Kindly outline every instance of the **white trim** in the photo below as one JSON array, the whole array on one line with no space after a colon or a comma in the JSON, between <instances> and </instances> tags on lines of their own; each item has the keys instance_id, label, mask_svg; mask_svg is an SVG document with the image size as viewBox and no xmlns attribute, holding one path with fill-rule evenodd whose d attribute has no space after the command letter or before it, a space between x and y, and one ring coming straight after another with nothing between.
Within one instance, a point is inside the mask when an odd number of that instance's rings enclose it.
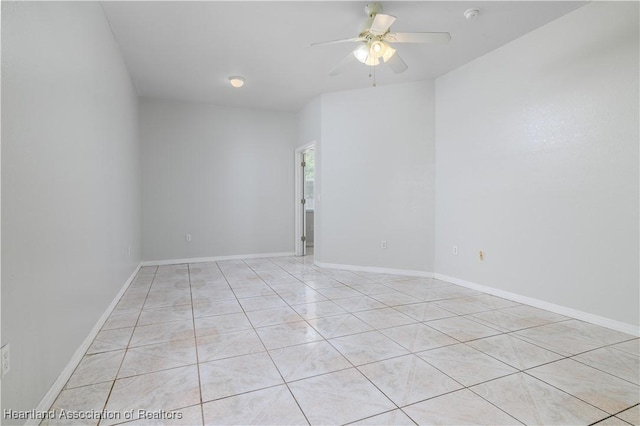
<instances>
[{"instance_id":1,"label":"white trim","mask_svg":"<svg viewBox=\"0 0 640 426\"><path fill-rule=\"evenodd\" d=\"M209 257L174 259L147 261L140 262L142 266L158 266L182 264L213 262L229 260L254 259L259 258L286 257L295 255L294 252L279 252L275 253L246 254L240 255L233 255Z\"/></svg>"},{"instance_id":2,"label":"white trim","mask_svg":"<svg viewBox=\"0 0 640 426\"><path fill-rule=\"evenodd\" d=\"M370 272L419 277L434 278L464 287L479 291L531 306L604 327L634 336L640 337L640 327L630 324L567 307L537 299L502 290L438 273L377 267L372 267L329 263L314 261L314 265L325 268L344 270L358 272Z\"/></svg>"},{"instance_id":3,"label":"white trim","mask_svg":"<svg viewBox=\"0 0 640 426\"><path fill-rule=\"evenodd\" d=\"M431 272L410 270L386 268L382 267L374 267L339 264L329 263L314 261L315 265L320 267L343 270L358 272L369 272L389 274L405 276L418 277L433 278L435 274Z\"/></svg>"},{"instance_id":4,"label":"white trim","mask_svg":"<svg viewBox=\"0 0 640 426\"><path fill-rule=\"evenodd\" d=\"M44 412L49 410L57 397L73 373L101 329L111 314L117 304L134 279L139 270L143 265L139 263L110 304L81 344L76 350L68 363L40 402L36 409L37 412ZM30 418L23 424L26 426L38 426L41 420Z\"/></svg>"},{"instance_id":5,"label":"white trim","mask_svg":"<svg viewBox=\"0 0 640 426\"><path fill-rule=\"evenodd\" d=\"M593 324L601 326L635 336L640 336L640 327L633 325L582 311L514 293L509 292L484 285L463 280L458 278L436 273L434 278L479 291L531 306L549 311Z\"/></svg>"}]
</instances>

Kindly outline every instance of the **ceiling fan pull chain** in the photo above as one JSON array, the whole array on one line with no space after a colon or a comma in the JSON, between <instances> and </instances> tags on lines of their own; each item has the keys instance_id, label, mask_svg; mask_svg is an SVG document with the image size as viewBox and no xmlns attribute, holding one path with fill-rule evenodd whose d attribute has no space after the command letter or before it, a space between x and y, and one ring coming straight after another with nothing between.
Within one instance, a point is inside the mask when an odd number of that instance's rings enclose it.
<instances>
[{"instance_id":1,"label":"ceiling fan pull chain","mask_svg":"<svg viewBox=\"0 0 640 426\"><path fill-rule=\"evenodd\" d=\"M375 66L372 66L373 70L373 87L377 87L376 82L376 70Z\"/></svg>"}]
</instances>

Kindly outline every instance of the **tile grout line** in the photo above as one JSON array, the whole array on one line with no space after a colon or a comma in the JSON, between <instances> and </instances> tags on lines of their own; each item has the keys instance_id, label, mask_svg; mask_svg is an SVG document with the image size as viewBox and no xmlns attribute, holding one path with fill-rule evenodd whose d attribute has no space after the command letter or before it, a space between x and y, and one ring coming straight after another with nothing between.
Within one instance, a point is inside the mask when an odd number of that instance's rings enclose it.
<instances>
[{"instance_id":1,"label":"tile grout line","mask_svg":"<svg viewBox=\"0 0 640 426\"><path fill-rule=\"evenodd\" d=\"M355 335L362 334L373 331L380 333L380 331L374 327L373 327L352 313L354 312L347 311L346 313L358 319L368 325L372 330L365 331L349 334L342 336L335 336L331 338L327 338L323 334L310 324L309 325L321 335L326 343L327 343L349 363L351 367L320 374L313 376L307 377L292 381L292 382L301 381L312 378L330 374L350 369L354 369L388 400L395 408L366 417L367 418L374 417L397 409L401 410L399 406L367 376L359 370L359 368L337 348L333 344L329 339L333 339ZM372 297L356 289L354 289L362 295L353 297ZM338 282L352 289L353 287L337 279L333 278ZM388 308L393 308L382 302L378 301ZM374 308L365 310L359 312L374 310L380 308ZM349 423L352 423L363 419L357 419ZM334 299L327 299L335 304ZM412 421L412 419L407 415Z\"/></svg>"},{"instance_id":2,"label":"tile grout line","mask_svg":"<svg viewBox=\"0 0 640 426\"><path fill-rule=\"evenodd\" d=\"M615 416L617 414L612 414L607 411L603 408L601 408L591 403L576 395L574 395L568 391L562 389L548 382L529 373L529 371L523 371L522 373L527 375L530 377L556 389L574 398L579 400L584 403L593 407L600 411L601 411L607 414L606 418L611 416ZM625 411L630 408L638 404L634 404L617 412L618 413ZM595 422L599 422L605 419L603 417Z\"/></svg>"},{"instance_id":3,"label":"tile grout line","mask_svg":"<svg viewBox=\"0 0 640 426\"><path fill-rule=\"evenodd\" d=\"M489 312L497 310L512 308L514 306L509 306L511 307L502 308L490 309L477 312L468 313L466 314L462 314L450 311L458 317L462 317L487 327L492 328L490 325L484 324L478 321L477 320L476 322L474 318L467 318L470 316L474 314L485 312ZM368 381L395 405L398 409L402 409L394 402L372 382L371 381L368 377L361 372L360 371L357 366L354 365L349 359L345 357L346 360L351 364L353 368L357 369ZM470 388L466 386L456 380L436 367L421 358L414 352L410 351L411 354L418 356L422 361L435 368L443 374L458 383L464 387L461 389L466 389ZM321 333L320 334L323 338L325 342L329 343L334 349L344 357L344 355L330 342L328 338ZM507 335L514 331L507 331L499 330L494 328L494 330L498 332L497 336L498 335ZM508 365L516 369L516 371L510 374L500 377L505 377L509 375L517 374L521 372L525 372L525 370L522 370L518 368L516 368L507 363L506 365ZM313 377L315 377L327 374L331 374L333 372L327 372L329 373L325 373L300 379L295 381L304 380ZM280 293L279 294L276 290L276 294L287 304L287 306L293 309L291 305L285 300L281 298ZM384 305L387 305L387 308L392 308L392 309L396 306L401 306L403 305L399 305L391 306L385 303L378 300L378 301ZM481 351L478 351L484 354L493 358L502 363L504 363L504 361L502 361L492 356ZM335 280L346 286L349 288L353 288L348 284L346 284L338 279ZM448 336L463 344L467 343L465 342L467 341L461 341L457 339L452 336ZM376 301L375 297L367 295L367 294L359 291L363 296L368 297L373 297ZM352 312L347 313L359 319L362 321L363 320L358 317ZM367 331L363 332L346 335L347 336L353 335L356 334L361 334L367 332ZM380 332L378 328L373 327L374 331ZM437 304L435 305L445 310L448 310ZM561 354L557 354L563 357L565 357L561 359L569 358ZM485 383L489 381L495 380L498 378L495 378L481 383ZM530 342L528 342L523 339L518 339L524 341L527 343L534 344ZM442 332L441 331L436 329L436 331L440 332L446 335L448 334ZM483 339L481 338L477 338L479 339L471 339L470 341ZM268 286L271 288L271 287L267 282L263 282ZM335 336L335 338L342 337L346 337L344 336ZM419 323L424 323L422 324L429 326L423 322L416 322ZM255 271L259 277L260 275L254 269L254 273ZM373 309L368 309L370 310L374 310L379 308L371 308ZM253 329L256 330L256 329L252 322ZM534 328L538 326L532 326L528 328ZM550 361L549 363L558 361L560 360ZM388 358L391 359L396 358L401 356L397 356L397 357ZM555 321L551 323L559 322L563 322L561 321ZM474 386L480 384L480 383L477 383L472 386ZM504 412L504 410L500 409L500 407L496 407L498 408L502 411ZM455 299L457 299L455 297L448 300ZM328 299L332 301L337 299ZM537 325L540 326L545 325L547 324L540 324L542 325ZM475 350L479 350L478 349L471 347ZM534 368L539 366L540 365L533 367L530 368ZM299 280L297 277L293 276L295 278ZM541 348L547 350L549 349L543 348ZM335 370L338 371L343 371L341 370ZM355 289L353 289L357 291L359 290ZM517 331L521 331L519 330L514 330ZM357 297L359 296L355 296L353 297ZM422 302L418 302L416 303L420 303ZM381 308L379 309L383 309L385 308ZM267 349L267 353L269 353L268 351ZM437 396L441 396L443 395L439 395ZM508 413L505 412L507 415ZM509 415L512 417L514 416ZM266 350L266 345L265 348ZM552 352L554 351L549 351ZM404 356L406 355L401 355Z\"/></svg>"},{"instance_id":4,"label":"tile grout line","mask_svg":"<svg viewBox=\"0 0 640 426\"><path fill-rule=\"evenodd\" d=\"M129 349L130 344L132 340L136 330L137 324L142 314L142 311L152 287L156 277L159 267L156 266L151 283L148 290L143 302L139 310L138 316L132 330L131 334L125 347L123 357L117 369L114 379L112 383L103 407L103 411L105 411L111 397L120 373L123 364ZM102 419L99 419L98 426L102 425ZM135 277L133 281L135 283ZM140 272L138 270L138 275Z\"/></svg>"},{"instance_id":5,"label":"tile grout line","mask_svg":"<svg viewBox=\"0 0 640 426\"><path fill-rule=\"evenodd\" d=\"M501 330L495 330L500 333L497 335L507 335L512 332L522 330L520 329L516 330L507 331ZM461 317L468 317L473 314L477 314L478 312L471 313L467 314L461 314L453 312L454 316ZM494 328L490 326L490 325L482 323L478 321L477 322L475 318L468 318L468 319L480 324L484 326L489 326L489 328ZM490 355L478 350L479 349L472 348L477 351L493 358L502 363L504 363L504 362ZM508 309L508 307L506 308L489 309L485 311L480 311L482 312L486 312L504 309ZM516 371L510 374L517 374L524 371L520 369L516 368ZM323 336L324 340L331 344L332 343L328 341L328 339ZM419 322L416 323L421 323L428 326L429 325L424 322L417 321ZM462 342L457 339L454 339L457 341L461 343L461 344L465 344L465 342ZM524 341L527 343L532 344L533 344L533 343L526 341L523 339L518 339ZM561 354L557 354L564 358L569 358ZM420 302L416 302L419 303L429 303L426 301L422 301ZM397 305L395 306L390 306L390 307L395 309L396 306L400 306L402 305ZM464 390L470 388L468 387L463 385ZM369 296L368 294L360 292L365 296ZM379 331L379 329L374 327L375 331ZM333 302L336 299L328 299ZM480 383L476 383L472 386L478 385ZM496 408L498 408L503 412L505 411L503 410L498 407ZM531 326L533 327L529 327L529 328L533 328L537 326ZM561 322L559 321L551 321L554 322ZM352 314L354 313L352 312L348 312ZM547 350L549 349L543 348L541 348ZM410 352L414 354L416 353L414 352ZM547 325L545 324L539 324L542 325ZM435 330L439 332L441 331L437 330ZM451 378L448 374L447 376ZM491 403L491 405L496 405ZM352 287L348 285L347 283L347 286ZM476 339L471 339L474 340L478 340ZM535 346L539 346L537 345L534 344ZM324 373L327 374L331 374L329 373ZM502 376L500 377L504 377L506 376ZM303 380L305 379L301 379L299 380ZM446 336L446 333L442 333L445 334ZM348 359L347 360L351 363ZM433 366L436 368L438 367ZM446 376L446 373L442 373L445 374ZM454 381L455 379L452 378ZM508 413L505 412L507 415ZM511 415L508 416L512 417ZM280 293L277 294L280 295ZM391 289L394 290L396 289ZM505 364L508 365L510 364ZM530 367L533 368L535 367ZM496 379L491 379L494 380ZM290 306L289 304L287 303Z\"/></svg>"},{"instance_id":6,"label":"tile grout line","mask_svg":"<svg viewBox=\"0 0 640 426\"><path fill-rule=\"evenodd\" d=\"M515 330L499 330L494 327L503 327L483 322L472 316L481 313L506 310L515 307L498 308L462 314L451 311L435 303L442 300L453 300L468 297L470 296L459 296L432 301L420 300L414 303L407 303L390 305L384 302L380 302L383 306L379 308L372 308L354 312L350 311L345 311L344 313L356 318L370 326L367 322L359 318L355 313L391 308L396 312L407 316L416 321L408 324L403 324L391 327L386 327L382 328L372 327L372 330L367 330L329 338L312 326L310 321L329 317L342 314L336 314L312 319L308 319L300 315L294 307L304 304L292 304L283 298L283 295L295 294L295 291L289 292L283 289L279 291L275 290L272 286L278 284L278 278L267 278L271 283L267 282L260 274L262 271L266 278L268 276L268 271L281 271L285 273L293 279L292 283L300 283L326 298L321 292L307 284L301 277L306 273L313 271L338 283L343 286L359 293L359 296L350 296L333 299L327 298L327 301L335 304L335 300L338 300L351 297L369 297L376 301L374 295L370 295L366 293L366 289L359 290L353 279L345 275L338 274L330 275L325 274L319 269L309 265L303 261L292 261L277 263L269 259L266 260L277 269L267 269L261 270L259 266L252 266L245 260L241 260L242 264L256 275L259 279L261 283L265 285L284 303L286 307L294 311L300 319L293 322L303 322L317 332L322 339L316 342L326 342L352 366L343 368L337 370L289 381L286 380L274 360L269 349L267 349L265 342L257 331L263 328L292 323L288 322L262 326L256 326L249 318L244 306L240 303L240 299L231 285L225 273L218 262L214 262L232 293L242 312L247 319L251 328L258 338L261 343L263 348L273 364L297 405L303 415L308 422L307 414L302 409L300 404L291 390L288 383L293 383L350 369L356 369L370 383L392 403L396 408L366 417L364 419L387 413L392 411L398 409L413 421L413 420L403 409L403 408L436 398L462 390L469 390L474 394L511 417L517 420L514 416L508 413L479 394L471 388L479 385L513 375L522 373L526 374L529 378L537 380L555 389L597 409L607 414L605 419L613 417L638 405L637 403L621 410L615 414L611 414L600 408L583 400L567 391L565 391L531 374L531 370L546 365L565 360L570 359L588 367L593 368L600 372L637 386L637 385L613 374L575 359L577 356L601 349L610 347L621 352L628 353L633 356L633 353L617 349L615 345L636 340L634 336L622 341L605 344L600 342L602 346L598 346L588 350L574 354L568 355L561 354L528 340L514 333L526 330L572 320L571 318L531 326ZM437 319L425 321L420 321L396 308L400 306L416 305L423 303L432 303L439 308L452 313L455 316L444 318L464 318L486 327L493 329L498 332L495 336L507 336L556 354L560 356L559 359L547 362L530 367L521 369L514 367L516 371L502 376L479 382L469 386L465 386L443 371L417 354L457 344L462 344L504 364L513 367L508 363L499 359L468 344L470 342L487 338L494 337L493 336L481 337L464 341L455 338L429 325L429 322L436 321ZM398 405L381 390L363 373L358 369L362 366L409 355L414 355L450 379L460 384L463 388L441 394L413 403L402 406ZM458 343L453 343L416 352L409 349L390 338L390 340L409 351L409 353L363 364L357 366L338 349L330 340L375 331L380 334L382 330L411 325L420 324L425 325L431 329L443 334L454 339ZM119 379L119 375L127 355L136 330L139 326L139 321L159 272L159 268L156 267L148 289L141 306L138 311L138 315L127 344L124 350L124 354L121 360L114 379L111 385L103 407L104 410L110 401L116 383ZM196 321L194 305L194 292L191 274L191 267L186 263L188 276L191 305L191 320L193 329L196 355L196 366L198 371L198 375L200 396L200 403L192 406L199 405L201 418L203 425L205 421L204 414L204 402L202 390L202 379L200 373L200 362L198 350L198 339L196 331ZM359 276L366 280L365 284L374 284L385 286L391 290L387 293L396 292L411 296L403 291L385 284L394 283L399 283L410 279L395 281L370 281L370 277L353 273L354 275ZM211 401L229 398L239 395L282 385L279 384L259 389L255 389L247 392L242 392L222 398L218 398ZM310 342L305 342L287 346L285 348L304 345ZM264 297L259 294L245 299ZM91 383L76 388L95 385L95 383ZM234 355L222 359L227 359L236 357L239 355ZM153 343L149 343L141 346L146 346L153 345ZM158 306L157 309L169 308ZM255 312L265 309L259 309L251 312ZM109 351L104 351L97 353L111 352ZM308 267L309 272L305 272ZM378 294L387 294L385 293L375 293ZM175 322L180 320L168 321ZM159 370L165 371L170 369ZM162 322L158 324L166 324ZM480 292L480 295L485 294Z\"/></svg>"},{"instance_id":7,"label":"tile grout line","mask_svg":"<svg viewBox=\"0 0 640 426\"><path fill-rule=\"evenodd\" d=\"M465 388L468 390L478 397L499 410L517 421L523 425L527 425L525 424L527 423L521 420L517 417L508 412L504 409L498 405L487 399L470 387L469 388ZM518 374L519 372L518 373L514 373L514 374ZM507 376L502 376L505 377ZM486 383L488 382L483 382Z\"/></svg>"},{"instance_id":8,"label":"tile grout line","mask_svg":"<svg viewBox=\"0 0 640 426\"><path fill-rule=\"evenodd\" d=\"M594 369L602 373L610 375L619 379L625 381L630 384L640 387L640 383L635 383L627 379L601 369L602 368L595 367L585 362L574 358L577 356L612 346L613 345L608 345L610 346L605 346L587 351L574 355L569 356L564 359L569 359L579 363L583 365ZM616 350L615 348L611 348L612 350Z\"/></svg>"},{"instance_id":9,"label":"tile grout line","mask_svg":"<svg viewBox=\"0 0 640 426\"><path fill-rule=\"evenodd\" d=\"M262 338L253 325L254 324L249 321L251 324L255 333L263 346L267 355L271 361L272 364L280 376L289 393L295 402L303 416L307 422L307 424L312 425L308 418L302 407L289 386L288 382L285 379L280 369L275 362L270 352L267 348ZM246 265L255 272L249 265ZM244 307L240 306L243 310L244 313Z\"/></svg>"},{"instance_id":10,"label":"tile grout line","mask_svg":"<svg viewBox=\"0 0 640 426\"><path fill-rule=\"evenodd\" d=\"M191 271L190 264L187 264L187 268L189 284L190 295L191 303L191 311L193 331L193 336L195 349L196 361L196 369L198 377L199 394L200 398L199 404L200 408L200 414L202 425L206 424L205 423L204 418L204 412L202 390L202 379L200 371L200 366L198 344L195 321L195 314L193 306L193 291L191 279Z\"/></svg>"},{"instance_id":11,"label":"tile grout line","mask_svg":"<svg viewBox=\"0 0 640 426\"><path fill-rule=\"evenodd\" d=\"M397 410L401 412L415 425L419 425L418 423L400 408L393 408L395 409L388 410L381 413L376 414L362 418L352 421L346 424L346 426L354 424L357 422L361 422L369 419L373 419L375 417L387 414Z\"/></svg>"},{"instance_id":12,"label":"tile grout line","mask_svg":"<svg viewBox=\"0 0 640 426\"><path fill-rule=\"evenodd\" d=\"M503 377L508 377L506 376L522 373L528 374L529 376L539 380L541 380L527 373L527 370L538 367L565 359L570 359L570 357L562 354L557 354L559 355L563 357L563 358L539 365L532 367L528 369L520 369L510 365L510 364L506 363L504 364L511 366L511 367L516 369L516 371L512 373L508 374L504 376L500 376L499 378L495 378L482 382L471 385L474 386L491 381L496 380ZM546 325L570 320L572 318L567 318L562 320L556 321L552 321L548 323L538 325L529 327L526 327L522 329L505 331L494 329L499 332L501 333L497 334L498 335L508 335L516 331L520 331L526 329L533 328ZM412 354L417 356L429 365L430 365L435 368L443 374L447 375L446 376L460 384L463 388L456 391L458 391L464 389L471 390L474 394L478 394L472 391L474 390L468 389L471 387L470 386L468 387L459 382L435 366L431 365L433 364L428 363L428 361L424 360L415 353L410 351L411 353ZM513 308L513 306L509 306L511 307L502 308L490 309L482 311L464 314L460 314L452 311L449 311L457 315L457 317L468 317L472 315L484 312L488 312L505 309ZM489 401L485 400L487 402L499 409L506 414L515 419L515 417L514 417L499 407ZM502 361L494 357L489 354L484 353L484 352L470 346L468 346L484 354L493 358L502 363L504 363L504 361ZM477 323L481 325L487 326L490 328L494 328L487 324L484 324L478 321L477 322L475 318L466 318ZM542 349L549 350L546 348L544 348L531 342L529 342L523 339L518 339L527 343L532 344L541 348ZM577 398L576 396L564 391L561 390L563 389L558 389L565 393L582 401L580 398ZM448 336L453 338L461 343L466 345L466 341L460 341L452 336ZM408 416L410 417L401 407L397 407L401 410ZM374 296L370 296L364 293L361 293L365 296L372 297L376 300ZM448 310L444 307L440 306L436 304L436 306L440 307L442 309ZM402 305L397 305L393 306L388 306L395 309L395 306L404 306ZM627 410L632 407L628 407L621 411L621 412ZM604 412L607 412L597 407L593 406L596 408ZM483 339L481 338L477 338L479 339L474 339L470 340L470 341ZM425 322L418 322L428 326ZM396 356L398 357L387 358L390 359L401 357L401 356ZM441 395L434 396L434 398L440 396L445 395L443 394ZM457 298L455 297L453 298L448 299L446 300L451 300ZM441 331L436 329L436 331L438 331L444 334L447 334L442 332ZM626 341L631 341L635 339L629 339ZM362 374L364 376L368 379L367 375ZM375 328L375 330L379 332L379 329ZM332 344L327 339L326 339L328 343ZM424 401L420 401L415 403L416 404ZM334 347L334 349L338 350L338 352L340 352L338 349ZM355 368L359 370L354 364L354 368ZM350 287L352 287L347 284L344 284ZM519 304L515 306L518 306L523 304ZM369 380L374 386L376 385L374 384ZM554 353L556 353L553 351L549 351ZM378 390L382 392L379 388ZM388 398L386 394L384 395ZM406 356L407 355L402 355L402 356ZM547 383L548 385L553 386L551 385ZM422 302L418 302L416 303L420 303ZM438 348L434 348L432 349L436 349ZM427 399L431 399L433 398L429 398ZM383 303L384 305L384 302L380 302ZM547 382L542 381L545 383ZM583 401L584 402L586 403L586 401ZM600 421L603 419L599 420ZM350 362L349 360L347 359Z\"/></svg>"},{"instance_id":13,"label":"tile grout line","mask_svg":"<svg viewBox=\"0 0 640 426\"><path fill-rule=\"evenodd\" d=\"M310 324L307 320L303 318L304 321L308 323L306 324L311 327L323 338L322 342L323 341L330 345L335 351L351 365L351 367L343 368L336 370L315 375L294 380L289 381L289 382L285 380L285 383L289 389L301 410L306 417L306 415L300 406L300 405L288 386L288 383L293 383L317 377L334 373L351 369L354 369L363 377L383 395L397 408L393 409L399 409L398 405L376 385L364 374L359 370L355 364L351 361L338 349L332 344L326 336ZM362 321L369 326L368 324L350 312L346 312L350 315ZM353 334L361 334L372 331L378 331L374 328L375 329L356 333ZM285 300L281 298L289 307L295 311L292 306ZM301 346L307 343L303 343L298 345L293 346ZM347 287L351 288L350 286L341 282L342 284L347 286ZM344 337L346 336L336 336L332 338ZM366 294L360 292L362 296L366 296ZM271 355L267 349L267 352L271 358ZM298 278L292 275L296 279L301 282ZM382 414L383 413L378 413L374 415ZM265 284L270 285L266 281ZM256 335L257 333L260 339L260 335L256 332ZM348 335L353 335L352 333ZM391 409L387 411L392 411ZM353 421L358 421L357 419ZM339 282L339 280L335 280ZM265 347L266 350L266 344Z\"/></svg>"},{"instance_id":14,"label":"tile grout line","mask_svg":"<svg viewBox=\"0 0 640 426\"><path fill-rule=\"evenodd\" d=\"M431 397L424 400L403 406L401 409L406 415L410 417L403 409L409 406L418 404L428 400L440 397L444 395L451 394L463 390L467 390L475 394L510 417L523 424L526 424L520 421L514 416L495 404L483 398L471 389L471 387L490 382L502 378L521 373L517 368L495 358L498 361L517 370L508 374L490 379L467 386L457 380L436 366L423 359L416 353L413 353L425 362L462 386L462 388ZM443 346L444 347L460 344L467 346L465 342L459 342L459 343ZM485 355L491 356L470 346L469 347ZM440 349L441 347L430 349L431 350ZM428 350L420 352L428 352Z\"/></svg>"},{"instance_id":15,"label":"tile grout line","mask_svg":"<svg viewBox=\"0 0 640 426\"><path fill-rule=\"evenodd\" d=\"M255 326L253 326L254 330L258 331L256 329ZM503 332L502 334L508 334L506 332ZM520 370L518 369L518 372L523 371L523 370ZM325 338L324 340L327 341L328 339ZM379 329L376 329L376 331L379 331ZM324 373L324 374L329 374L329 373ZM316 377L316 376L311 376L311 377ZM266 282L265 284L269 285ZM285 303L289 304L285 301ZM263 342L263 346L264 346L264 342ZM516 373L512 373L512 374L516 374ZM501 376L501 377L505 377L505 376ZM300 380L304 380L304 379L300 379ZM474 384L474 386L478 384ZM331 342L328 342L328 343L331 343ZM265 346L265 349L266 349L266 346ZM478 350L474 348L473 349ZM268 350L267 350L267 353L268 353ZM412 352L412 353L415 353L415 352ZM355 365L352 366L355 367ZM339 353L340 351L338 351ZM481 350L480 352L482 352ZM500 361L499 359L498 361ZM340 370L338 370L339 372ZM285 379L283 378L283 380ZM440 394L439 396L441 396ZM531 367L534 368L534 367ZM319 374L322 375L322 374ZM276 367L277 368L277 366ZM305 378L305 379L307 379ZM286 383L286 381L285 382ZM488 355L488 354L487 355Z\"/></svg>"}]
</instances>

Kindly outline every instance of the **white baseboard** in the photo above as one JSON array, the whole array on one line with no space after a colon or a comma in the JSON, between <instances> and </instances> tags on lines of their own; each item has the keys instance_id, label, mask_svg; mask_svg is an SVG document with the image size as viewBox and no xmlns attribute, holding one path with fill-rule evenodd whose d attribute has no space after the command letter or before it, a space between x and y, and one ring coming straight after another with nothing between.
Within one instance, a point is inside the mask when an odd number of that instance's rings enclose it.
<instances>
[{"instance_id":1,"label":"white baseboard","mask_svg":"<svg viewBox=\"0 0 640 426\"><path fill-rule=\"evenodd\" d=\"M381 273L405 276L433 278L435 273L430 272L388 268L380 267L374 267L339 264L329 263L314 261L315 265L320 267L334 269L344 270L358 272L368 272Z\"/></svg>"},{"instance_id":2,"label":"white baseboard","mask_svg":"<svg viewBox=\"0 0 640 426\"><path fill-rule=\"evenodd\" d=\"M437 273L376 267L371 267L341 264L328 263L316 261L313 263L319 267L359 272L370 272L419 277L435 278L444 281L520 303L552 312L628 334L634 336L640 336L640 327L630 324L567 307L555 304L541 300L509 292L484 285Z\"/></svg>"},{"instance_id":3,"label":"white baseboard","mask_svg":"<svg viewBox=\"0 0 640 426\"><path fill-rule=\"evenodd\" d=\"M436 273L434 278L471 289L476 290L506 299L549 311L593 324L601 326L635 336L640 336L640 327L630 324L614 320L578 310L529 297L509 292L484 285L463 280L458 278Z\"/></svg>"},{"instance_id":4,"label":"white baseboard","mask_svg":"<svg viewBox=\"0 0 640 426\"><path fill-rule=\"evenodd\" d=\"M279 257L295 256L295 252L279 252L277 253L264 253L256 254L234 255L209 257L174 259L148 261L144 261L140 264L143 266L158 266L182 264L213 262L229 260L249 259Z\"/></svg>"},{"instance_id":5,"label":"white baseboard","mask_svg":"<svg viewBox=\"0 0 640 426\"><path fill-rule=\"evenodd\" d=\"M36 412L43 412L48 411L82 359L86 352L114 309L120 299L133 281L135 277L143 264L139 263L105 311L96 323L86 338L76 350L67 365L59 375L47 393L36 408ZM39 426L40 420L31 418L25 422L25 426Z\"/></svg>"}]
</instances>

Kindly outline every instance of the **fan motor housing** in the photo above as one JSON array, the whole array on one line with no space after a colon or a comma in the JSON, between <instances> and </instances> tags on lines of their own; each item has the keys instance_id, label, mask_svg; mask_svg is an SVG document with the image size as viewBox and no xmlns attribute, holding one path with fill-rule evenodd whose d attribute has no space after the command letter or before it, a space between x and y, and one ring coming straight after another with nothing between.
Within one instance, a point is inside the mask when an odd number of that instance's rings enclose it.
<instances>
[{"instance_id":1,"label":"fan motor housing","mask_svg":"<svg viewBox=\"0 0 640 426\"><path fill-rule=\"evenodd\" d=\"M383 9L381 4L377 3L370 3L365 6L365 13L367 14L368 18L364 21L360 27L359 35L362 37L368 36L369 31L372 25L372 23L378 13L381 13Z\"/></svg>"},{"instance_id":2,"label":"fan motor housing","mask_svg":"<svg viewBox=\"0 0 640 426\"><path fill-rule=\"evenodd\" d=\"M365 13L371 18L372 18L377 14L381 12L382 12L382 5L378 3L370 3L365 6Z\"/></svg>"}]
</instances>

